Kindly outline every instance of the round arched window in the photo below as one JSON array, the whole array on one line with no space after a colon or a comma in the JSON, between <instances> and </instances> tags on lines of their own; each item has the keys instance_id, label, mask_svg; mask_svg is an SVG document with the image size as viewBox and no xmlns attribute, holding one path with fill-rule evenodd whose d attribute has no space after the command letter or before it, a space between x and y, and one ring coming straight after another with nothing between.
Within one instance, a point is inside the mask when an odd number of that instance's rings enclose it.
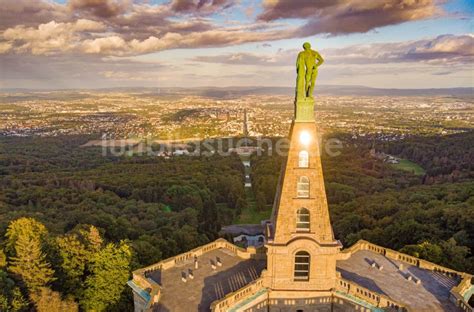
<instances>
[{"instance_id":1,"label":"round arched window","mask_svg":"<svg viewBox=\"0 0 474 312\"><path fill-rule=\"evenodd\" d=\"M297 183L297 197L307 198L309 197L310 183L309 178L305 176L300 176Z\"/></svg>"},{"instance_id":2,"label":"round arched window","mask_svg":"<svg viewBox=\"0 0 474 312\"><path fill-rule=\"evenodd\" d=\"M297 210L296 221L296 227L297 231L309 231L310 229L310 213L308 209L304 208L301 208Z\"/></svg>"},{"instance_id":3,"label":"round arched window","mask_svg":"<svg viewBox=\"0 0 474 312\"><path fill-rule=\"evenodd\" d=\"M301 168L308 168L309 166L309 155L307 151L301 151L299 154L299 161L298 166Z\"/></svg>"},{"instance_id":4,"label":"round arched window","mask_svg":"<svg viewBox=\"0 0 474 312\"><path fill-rule=\"evenodd\" d=\"M294 279L297 281L308 281L309 279L310 263L310 255L308 252L304 251L300 251L295 254Z\"/></svg>"}]
</instances>

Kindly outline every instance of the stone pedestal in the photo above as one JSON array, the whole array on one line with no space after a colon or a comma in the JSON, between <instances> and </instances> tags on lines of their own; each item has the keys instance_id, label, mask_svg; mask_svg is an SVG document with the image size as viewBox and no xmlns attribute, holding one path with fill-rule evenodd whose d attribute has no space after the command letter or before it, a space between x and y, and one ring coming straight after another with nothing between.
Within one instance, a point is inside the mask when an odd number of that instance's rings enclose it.
<instances>
[{"instance_id":1,"label":"stone pedestal","mask_svg":"<svg viewBox=\"0 0 474 312\"><path fill-rule=\"evenodd\" d=\"M315 103L314 98L310 97L300 97L302 98L297 98L295 102L295 122L314 122L314 105Z\"/></svg>"}]
</instances>

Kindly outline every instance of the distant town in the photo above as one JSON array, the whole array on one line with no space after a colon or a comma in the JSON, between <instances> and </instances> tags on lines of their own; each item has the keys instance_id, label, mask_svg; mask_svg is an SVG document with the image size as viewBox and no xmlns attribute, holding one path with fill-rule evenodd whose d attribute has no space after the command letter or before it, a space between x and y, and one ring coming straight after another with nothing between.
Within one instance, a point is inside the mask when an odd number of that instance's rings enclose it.
<instances>
[{"instance_id":1,"label":"distant town","mask_svg":"<svg viewBox=\"0 0 474 312\"><path fill-rule=\"evenodd\" d=\"M293 97L285 95L243 95L239 97L220 98L188 94L166 94L141 92L58 91L50 92L0 93L0 136L49 136L91 134L104 135L116 139L142 139L146 137L164 140L178 140L239 136L245 132L250 136L278 137L287 135L293 112ZM445 135L464 131L473 127L474 105L474 97L438 95L427 96L342 96L322 95L316 98L316 119L323 133L332 132L350 133L355 136L375 134L388 140L402 138L408 135ZM245 111L248 116L244 127Z\"/></svg>"}]
</instances>

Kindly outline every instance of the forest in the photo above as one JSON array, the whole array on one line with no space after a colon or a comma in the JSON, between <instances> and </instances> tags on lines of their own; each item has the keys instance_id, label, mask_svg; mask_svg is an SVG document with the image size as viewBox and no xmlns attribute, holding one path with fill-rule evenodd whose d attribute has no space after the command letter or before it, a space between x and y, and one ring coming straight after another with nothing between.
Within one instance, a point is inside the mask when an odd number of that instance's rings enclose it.
<instances>
[{"instance_id":1,"label":"forest","mask_svg":"<svg viewBox=\"0 0 474 312\"><path fill-rule=\"evenodd\" d=\"M243 164L237 155L202 157L177 157L172 159L141 157L104 157L100 148L80 148L89 137L67 137L53 138L1 138L0 156L0 237L3 258L8 260L7 270L3 269L4 283L17 286L4 288L3 301L3 310L22 311L34 305L41 311L32 296L41 289L62 291L58 298L67 298L79 304L80 310L89 311L92 303L86 302L87 289L77 285L87 284L97 266L95 262L75 263L95 258L86 254L89 247L80 231L92 226L104 242L103 247L108 254L97 256L111 257L122 249L127 270L127 278L121 280L119 296L103 295L101 300L111 299L107 302L95 303L93 311L131 311L131 293L124 287L131 270L165 259L216 239L222 224L230 224L245 204ZM45 234L33 240L38 251L38 259L48 264L48 278L43 279L41 288L28 286L23 275L14 271L11 267L18 255L13 242L9 243L8 230L18 222L25 222L21 217L28 217L28 223L41 224L29 227L44 229ZM63 266L80 266L81 272L73 272L70 280ZM18 308L17 297L29 304ZM70 243L81 251L68 251ZM34 233L28 233L28 243Z\"/></svg>"},{"instance_id":2,"label":"forest","mask_svg":"<svg viewBox=\"0 0 474 312\"><path fill-rule=\"evenodd\" d=\"M160 157L123 157L103 156L101 148L79 147L89 140L89 136L66 136L62 137L0 138L0 311L130 311L132 307L131 293L125 284L133 270L188 250L217 238L222 225L231 224L248 204L244 187L244 168L239 156L181 156L168 159ZM417 162L427 171L425 177L398 170L368 155L374 140L367 138L352 139L344 134L337 135L345 144L340 156L334 157L323 155L323 165L332 221L336 236L347 247L362 238L377 244L399 250L459 270L474 272L474 184L472 172L473 146L466 143L473 140L473 132L434 139L427 137L413 137L403 141L377 143L385 152ZM251 179L258 209L269 209L274 197L283 157L252 155Z\"/></svg>"}]
</instances>

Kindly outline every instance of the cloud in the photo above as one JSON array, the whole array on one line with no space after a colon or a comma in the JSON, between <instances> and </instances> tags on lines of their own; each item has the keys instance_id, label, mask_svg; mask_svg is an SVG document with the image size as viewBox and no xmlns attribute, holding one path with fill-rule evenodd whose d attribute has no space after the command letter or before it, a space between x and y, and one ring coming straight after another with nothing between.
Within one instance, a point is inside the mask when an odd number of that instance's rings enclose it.
<instances>
[{"instance_id":1,"label":"cloud","mask_svg":"<svg viewBox=\"0 0 474 312\"><path fill-rule=\"evenodd\" d=\"M474 35L450 35L448 34L429 39L402 42L386 43L378 43L367 45L355 45L342 48L321 50L321 53L325 59L327 65L348 64L360 65L369 64L406 63L415 62L425 63L431 65L470 64L474 58ZM279 66L294 66L295 58L299 51L295 49L289 50L282 50L275 53L260 54L252 53L233 53L211 56L201 56L190 59L195 62L214 63L234 65Z\"/></svg>"},{"instance_id":2,"label":"cloud","mask_svg":"<svg viewBox=\"0 0 474 312\"><path fill-rule=\"evenodd\" d=\"M285 18L307 18L312 16L316 14L316 11L325 8L335 5L341 1L335 0L323 0L319 1L309 0L264 0L263 5L264 11L260 14L258 18L262 20L269 21Z\"/></svg>"},{"instance_id":3,"label":"cloud","mask_svg":"<svg viewBox=\"0 0 474 312\"><path fill-rule=\"evenodd\" d=\"M441 13L434 0L392 0L378 1L356 0L323 0L319 1L307 0L265 0L263 4L264 10L258 18L264 21L270 21L287 18L296 18L305 19L306 23L295 32L296 36L304 37L323 33L335 35L351 33L366 32L378 27L397 24L409 21L419 20L433 17Z\"/></svg>"},{"instance_id":4,"label":"cloud","mask_svg":"<svg viewBox=\"0 0 474 312\"><path fill-rule=\"evenodd\" d=\"M21 53L30 52L35 55L48 54L52 54L56 52L64 52L73 51L80 42L82 36L77 33L90 32L96 32L104 30L105 25L99 22L88 20L80 19L73 23L57 23L53 21L40 25L36 28L30 27L19 26L5 30L2 35L3 39L7 41L1 44L9 44L14 51Z\"/></svg>"},{"instance_id":5,"label":"cloud","mask_svg":"<svg viewBox=\"0 0 474 312\"><path fill-rule=\"evenodd\" d=\"M13 51L17 53L23 53L30 52L36 55L49 55L61 53L81 53L121 56L142 54L176 48L187 48L219 46L261 41L262 39L271 40L280 38L285 32L277 30L262 31L249 31L261 26L239 27L231 27L219 30L211 28L206 31L193 31L188 28L179 32L167 32L159 37L153 35L142 40L136 39L127 40L118 34L108 34L111 32L104 32L108 25L90 20L80 19L73 23L57 23L53 21L45 24L41 24L37 28L20 26L5 30L2 35L3 45L13 45L8 51Z\"/></svg>"},{"instance_id":6,"label":"cloud","mask_svg":"<svg viewBox=\"0 0 474 312\"><path fill-rule=\"evenodd\" d=\"M182 41L182 36L178 34L168 33L160 39L152 36L142 41L135 39L128 41L126 41L122 38L118 36L113 36L84 41L81 45L80 49L85 53L92 54L113 55L117 56L143 54L155 51L163 50L176 43Z\"/></svg>"},{"instance_id":7,"label":"cloud","mask_svg":"<svg viewBox=\"0 0 474 312\"><path fill-rule=\"evenodd\" d=\"M171 7L173 11L177 12L186 13L194 13L209 14L214 13L218 11L227 9L235 4L235 0L173 0L171 3Z\"/></svg>"},{"instance_id":8,"label":"cloud","mask_svg":"<svg viewBox=\"0 0 474 312\"><path fill-rule=\"evenodd\" d=\"M191 61L197 62L208 63L213 63L233 65L243 65L266 66L286 66L293 65L295 56L299 52L295 50L287 50L281 53L271 54L241 53L232 53L220 55L212 56L200 56L192 58Z\"/></svg>"},{"instance_id":9,"label":"cloud","mask_svg":"<svg viewBox=\"0 0 474 312\"><path fill-rule=\"evenodd\" d=\"M0 42L0 54L3 54L11 50L12 46L12 44L7 42Z\"/></svg>"},{"instance_id":10,"label":"cloud","mask_svg":"<svg viewBox=\"0 0 474 312\"><path fill-rule=\"evenodd\" d=\"M16 12L25 18L21 24L5 28L0 34L0 54L11 53L31 53L37 55L49 55L65 53L78 53L120 56L136 55L178 48L197 48L226 46L254 42L266 42L276 40L308 36L320 32L333 34L368 30L374 27L432 16L436 10L432 0L389 0L385 1L345 0L264 0L264 10L257 21L235 25L229 23L224 25L209 18L207 14L220 12L240 2L233 0L174 0L160 4L137 3L130 0L70 0L67 5L51 3L45 0L37 0L28 9L25 0L5 0L9 11ZM302 26L293 26L275 20L288 17L304 18L307 22ZM10 12L10 23L14 23Z\"/></svg>"},{"instance_id":11,"label":"cloud","mask_svg":"<svg viewBox=\"0 0 474 312\"><path fill-rule=\"evenodd\" d=\"M154 5L132 2L128 0L72 0L66 5L50 5L44 0L38 0L33 7L35 12L55 11L59 13L48 13L47 17L60 16L62 21L54 20L30 26L22 23L0 31L0 54L11 53L30 53L36 55L73 54L78 53L122 56L142 54L177 48L211 47L272 40L292 37L294 29L279 23L256 22L240 25L223 26L201 15L228 8L234 4L234 0L198 0L188 1L176 0L167 3ZM22 1L18 0L21 5L15 6L11 3L11 7L24 12L28 11ZM191 5L198 14L183 13L174 11L186 10ZM35 16L27 16L27 19L37 20Z\"/></svg>"},{"instance_id":12,"label":"cloud","mask_svg":"<svg viewBox=\"0 0 474 312\"><path fill-rule=\"evenodd\" d=\"M95 55L76 55L74 58L67 55L56 55L44 56L8 54L3 56L1 68L2 72L2 80L7 86L12 87L19 86L24 82L26 86L30 87L51 88L66 88L83 87L94 88L100 86L106 86L109 79L113 82L118 81L121 74L124 82L126 77L137 77L133 81L144 80L150 80L146 77L156 77L164 71L171 70L173 66L159 62L150 62L133 60L125 57L118 58L112 57L103 58Z\"/></svg>"},{"instance_id":13,"label":"cloud","mask_svg":"<svg viewBox=\"0 0 474 312\"><path fill-rule=\"evenodd\" d=\"M69 0L68 4L70 8L74 11L86 11L96 16L106 18L119 15L124 13L130 9L131 5L131 0Z\"/></svg>"},{"instance_id":14,"label":"cloud","mask_svg":"<svg viewBox=\"0 0 474 312\"><path fill-rule=\"evenodd\" d=\"M367 64L390 63L415 62L423 62L436 65L443 64L470 64L474 58L474 35L450 35L448 34L429 39L403 42L365 45L358 45L337 49L328 49L324 51L328 63L339 64Z\"/></svg>"},{"instance_id":15,"label":"cloud","mask_svg":"<svg viewBox=\"0 0 474 312\"><path fill-rule=\"evenodd\" d=\"M54 2L38 0L37 1L23 0L2 0L0 14L0 32L8 28L16 26L20 24L26 27L32 26L53 21L60 22L68 20L68 11L65 6Z\"/></svg>"}]
</instances>

